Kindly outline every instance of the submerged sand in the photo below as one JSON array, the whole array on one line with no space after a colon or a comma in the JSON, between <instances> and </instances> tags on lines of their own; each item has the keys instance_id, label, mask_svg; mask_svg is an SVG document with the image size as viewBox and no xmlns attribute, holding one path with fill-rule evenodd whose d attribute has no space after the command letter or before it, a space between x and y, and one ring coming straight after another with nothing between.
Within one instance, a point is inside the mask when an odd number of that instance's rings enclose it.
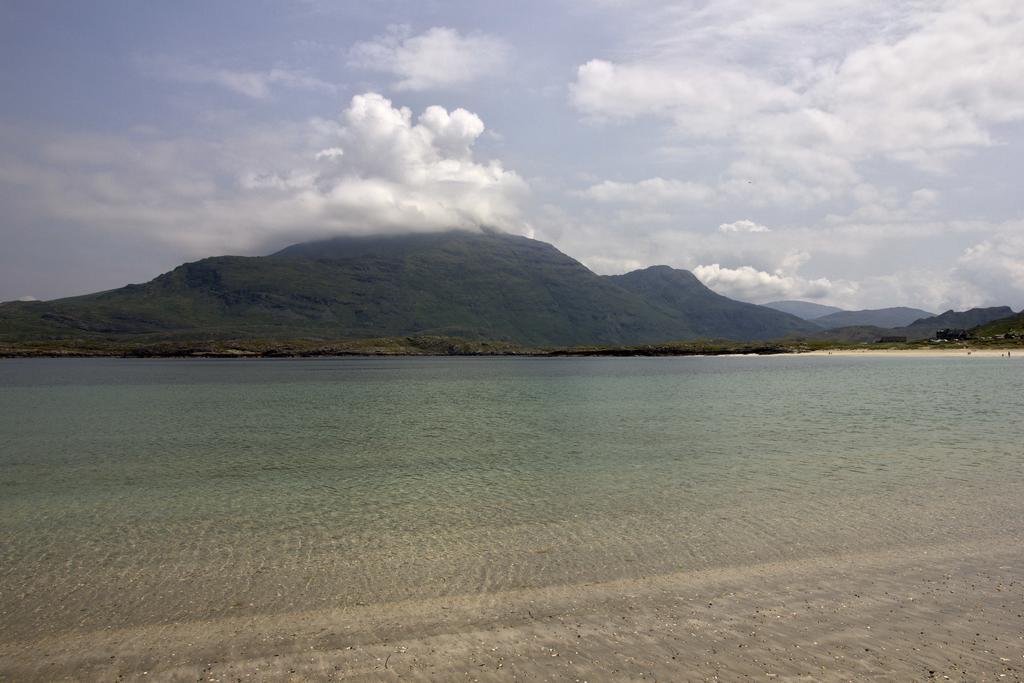
<instances>
[{"instance_id":1,"label":"submerged sand","mask_svg":"<svg viewBox=\"0 0 1024 683\"><path fill-rule=\"evenodd\" d=\"M354 608L58 634L24 642L7 632L0 644L0 680L167 680L171 681L308 680L932 680L1010 681L1024 679L1024 548L1017 537L994 538L972 542L683 573L619 581L362 606Z\"/></svg>"}]
</instances>

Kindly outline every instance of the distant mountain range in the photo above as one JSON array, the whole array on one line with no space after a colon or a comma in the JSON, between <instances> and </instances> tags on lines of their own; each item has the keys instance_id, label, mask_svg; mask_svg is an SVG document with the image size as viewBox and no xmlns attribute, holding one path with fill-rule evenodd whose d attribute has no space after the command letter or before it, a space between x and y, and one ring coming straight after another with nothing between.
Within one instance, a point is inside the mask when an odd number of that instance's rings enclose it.
<instances>
[{"instance_id":1,"label":"distant mountain range","mask_svg":"<svg viewBox=\"0 0 1024 683\"><path fill-rule=\"evenodd\" d=\"M934 316L934 313L915 308L899 307L850 311L836 307L798 300L787 300L768 303L764 306L792 314L816 324L825 329L856 326L871 326L887 328L906 326L919 319Z\"/></svg>"},{"instance_id":2,"label":"distant mountain range","mask_svg":"<svg viewBox=\"0 0 1024 683\"><path fill-rule=\"evenodd\" d=\"M765 306L777 310L791 314L806 320L810 320L834 313L844 312L842 308L810 302L797 300L783 300L762 304Z\"/></svg>"},{"instance_id":3,"label":"distant mountain range","mask_svg":"<svg viewBox=\"0 0 1024 683\"><path fill-rule=\"evenodd\" d=\"M936 316L920 318L905 326L892 328L885 328L877 326L855 326L839 327L821 331L810 338L819 340L841 342L874 342L883 337L897 338L904 337L909 341L922 340L932 338L939 330L952 329L971 330L980 326L985 326L996 321L1017 318L1009 307L976 308L961 312L950 310Z\"/></svg>"},{"instance_id":4,"label":"distant mountain range","mask_svg":"<svg viewBox=\"0 0 1024 683\"><path fill-rule=\"evenodd\" d=\"M827 329L852 326L873 326L887 328L903 327L912 324L916 320L933 317L935 314L924 310L904 307L894 307L890 308L849 311L842 311L814 318L811 322Z\"/></svg>"},{"instance_id":5,"label":"distant mountain range","mask_svg":"<svg viewBox=\"0 0 1024 683\"><path fill-rule=\"evenodd\" d=\"M961 312L950 310L936 316L920 319L905 327L892 329L894 334L904 334L910 339L926 339L934 335L937 330L946 329L958 329L967 330L1015 315L1013 310L1005 305L998 307L976 308Z\"/></svg>"},{"instance_id":6,"label":"distant mountain range","mask_svg":"<svg viewBox=\"0 0 1024 683\"><path fill-rule=\"evenodd\" d=\"M902 337L910 341L918 341L934 337L937 332L950 329L973 330L973 335L979 337L1011 333L1020 334L1024 324L1024 313L1015 314L1009 307L976 308L960 312L950 310L938 315L921 309L898 307L850 311L805 301L792 300L767 303L765 306L794 314L820 327L822 331L808 335L807 339L840 343L871 343L883 338L897 339Z\"/></svg>"},{"instance_id":7,"label":"distant mountain range","mask_svg":"<svg viewBox=\"0 0 1024 683\"><path fill-rule=\"evenodd\" d=\"M0 341L9 343L69 340L164 341L247 339L337 340L431 335L544 347L652 344L700 339L747 341L794 339L872 342L889 335L924 340L944 328L971 328L1014 315L1007 306L933 315L916 309L898 308L849 312L806 302L777 302L767 307L736 301L711 291L688 271L656 266L616 276L599 276L551 245L528 238L497 233L453 231L442 233L340 238L294 245L265 257L220 256L187 263L146 283L88 295L43 302L8 302L0 305ZM808 315L825 310L825 314L807 321L778 307Z\"/></svg>"},{"instance_id":8,"label":"distant mountain range","mask_svg":"<svg viewBox=\"0 0 1024 683\"><path fill-rule=\"evenodd\" d=\"M660 266L617 276L599 276L547 243L506 234L454 232L381 237L347 237L295 245L265 257L220 256L185 264L144 284L48 302L9 302L0 307L0 339L10 341L94 338L106 339L363 338L424 334L504 341L541 346L650 343L705 338L751 341L811 334L819 328L795 316L761 306L736 301L712 292L689 272Z\"/></svg>"}]
</instances>

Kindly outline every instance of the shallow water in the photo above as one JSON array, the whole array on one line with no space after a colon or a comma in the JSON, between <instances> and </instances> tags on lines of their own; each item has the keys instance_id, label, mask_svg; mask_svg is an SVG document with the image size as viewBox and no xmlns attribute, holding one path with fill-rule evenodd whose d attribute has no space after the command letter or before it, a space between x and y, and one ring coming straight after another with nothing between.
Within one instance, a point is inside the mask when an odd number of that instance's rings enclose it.
<instances>
[{"instance_id":1,"label":"shallow water","mask_svg":"<svg viewBox=\"0 0 1024 683\"><path fill-rule=\"evenodd\" d=\"M731 357L703 358L216 360L5 360L0 366L0 628L15 639L56 632L286 612L587 582L1000 535L1012 537L1024 529L1024 362L973 358Z\"/></svg>"}]
</instances>

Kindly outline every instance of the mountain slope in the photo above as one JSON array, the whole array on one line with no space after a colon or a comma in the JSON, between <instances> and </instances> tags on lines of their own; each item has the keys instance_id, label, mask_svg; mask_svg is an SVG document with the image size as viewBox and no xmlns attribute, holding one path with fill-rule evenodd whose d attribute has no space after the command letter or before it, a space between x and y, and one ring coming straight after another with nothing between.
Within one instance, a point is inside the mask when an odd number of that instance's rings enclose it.
<instances>
[{"instance_id":1,"label":"mountain slope","mask_svg":"<svg viewBox=\"0 0 1024 683\"><path fill-rule=\"evenodd\" d=\"M972 330L974 335L980 337L991 337L999 335L1011 335L1017 337L1024 336L1024 310L1011 316L1000 318L982 325Z\"/></svg>"},{"instance_id":2,"label":"mountain slope","mask_svg":"<svg viewBox=\"0 0 1024 683\"><path fill-rule=\"evenodd\" d=\"M967 330L1000 319L1014 315L1012 309L1006 306L1001 307L975 308L960 312L949 310L939 315L920 319L905 327L894 331L899 334L904 334L910 339L926 339L932 337L939 329L963 329Z\"/></svg>"},{"instance_id":3,"label":"mountain slope","mask_svg":"<svg viewBox=\"0 0 1024 683\"><path fill-rule=\"evenodd\" d=\"M793 315L805 320L810 320L834 313L838 313L844 310L838 307L797 300L783 300L762 304L766 307Z\"/></svg>"},{"instance_id":4,"label":"mountain slope","mask_svg":"<svg viewBox=\"0 0 1024 683\"><path fill-rule=\"evenodd\" d=\"M547 243L503 234L452 232L384 237L343 238L295 245L267 257L218 257L187 263L145 284L51 302L9 303L0 307L0 338L9 340L88 337L217 338L360 338L427 334L510 341L535 345L615 344L652 343L712 336L741 340L775 338L801 329L802 322L789 315L719 297L682 270L657 286L644 287L627 280L599 276ZM672 285L686 294L670 295Z\"/></svg>"},{"instance_id":5,"label":"mountain slope","mask_svg":"<svg viewBox=\"0 0 1024 683\"><path fill-rule=\"evenodd\" d=\"M617 276L607 276L608 280L640 297L661 312L689 326L696 336L715 338L737 338L747 340L771 339L813 331L815 327L795 316L757 305L736 301L713 292L688 271L675 269L665 266L654 266Z\"/></svg>"},{"instance_id":6,"label":"mountain slope","mask_svg":"<svg viewBox=\"0 0 1024 683\"><path fill-rule=\"evenodd\" d=\"M907 326L920 319L934 317L933 313L919 309L903 307L893 307L891 308L858 310L854 311L842 311L814 318L813 322L827 329L854 326L872 326L886 328L891 328Z\"/></svg>"},{"instance_id":7,"label":"mountain slope","mask_svg":"<svg viewBox=\"0 0 1024 683\"><path fill-rule=\"evenodd\" d=\"M348 278L345 302L356 314L345 322L354 335L427 333L494 339L508 339L535 344L619 343L630 338L653 340L670 331L670 322L657 314L641 300L606 283L602 279L549 244L521 237L495 234L449 233L395 237L339 238L323 242L294 245L270 257L300 265L311 259L335 269L338 275Z\"/></svg>"}]
</instances>

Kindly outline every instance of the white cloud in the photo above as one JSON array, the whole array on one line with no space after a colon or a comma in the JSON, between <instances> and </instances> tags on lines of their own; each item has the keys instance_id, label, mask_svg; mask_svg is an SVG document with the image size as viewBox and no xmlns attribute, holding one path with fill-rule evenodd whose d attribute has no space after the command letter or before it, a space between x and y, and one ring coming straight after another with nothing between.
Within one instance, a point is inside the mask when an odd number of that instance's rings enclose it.
<instances>
[{"instance_id":1,"label":"white cloud","mask_svg":"<svg viewBox=\"0 0 1024 683\"><path fill-rule=\"evenodd\" d=\"M722 159L729 159L722 188L757 203L810 205L840 199L861 183L872 162L884 160L928 172L941 172L970 150L997 144L997 125L1024 120L1024 6L1017 0L1000 0L879 3L754 2L713 0L698 7L671 7L652 14L659 25L648 28L647 47L635 46L632 58L613 61L597 58L581 65L570 89L571 102L587 117L612 121L652 117L668 120L677 139L692 145L716 145Z\"/></svg>"},{"instance_id":2,"label":"white cloud","mask_svg":"<svg viewBox=\"0 0 1024 683\"><path fill-rule=\"evenodd\" d=\"M1014 162L1008 149L1020 144L1024 109L1024 5L1015 0L954 1L812 0L639 0L643 11L624 10L617 14L630 38L598 59L580 63L568 97L596 134L654 141L655 149L638 147L632 169L646 162L659 168L658 177L632 182L587 178L588 188L574 194L595 203L580 209L584 238L563 232L562 243L586 262L612 271L617 263L664 263L697 271L722 293L757 301L779 298L808 298L851 308L909 305L935 310L1024 302L1020 282L1024 252L1016 235L1024 234L1019 204L1012 201ZM754 234L735 215L757 215L774 228L769 238ZM671 192L671 188L707 188L702 192ZM600 203L626 206L613 212Z\"/></svg>"},{"instance_id":3,"label":"white cloud","mask_svg":"<svg viewBox=\"0 0 1024 683\"><path fill-rule=\"evenodd\" d=\"M1005 298L998 299L999 304L1011 303L1016 311L1024 307L1024 222L1018 222L984 240L969 247L958 260L952 274L957 281L970 283L984 292L1002 291ZM980 302L991 305L998 301L989 295L984 297Z\"/></svg>"},{"instance_id":4,"label":"white cloud","mask_svg":"<svg viewBox=\"0 0 1024 683\"><path fill-rule=\"evenodd\" d=\"M477 115L459 107L450 113L441 106L428 106L419 118L419 124L429 131L432 137L432 142L443 155L458 159L467 159L471 157L471 146L484 131L485 127L482 121Z\"/></svg>"},{"instance_id":5,"label":"white cloud","mask_svg":"<svg viewBox=\"0 0 1024 683\"><path fill-rule=\"evenodd\" d=\"M338 159L344 155L344 150L339 147L331 147L319 151L315 154L314 159L319 160L324 159L329 160Z\"/></svg>"},{"instance_id":6,"label":"white cloud","mask_svg":"<svg viewBox=\"0 0 1024 683\"><path fill-rule=\"evenodd\" d=\"M90 226L94 229L143 235L173 245L194 256L261 249L268 243L346 233L426 231L487 226L529 235L530 228L521 215L521 202L529 191L524 179L495 160L474 160L472 145L484 131L484 123L472 112L429 107L414 121L412 112L373 92L355 96L337 120L314 119L304 123L240 130L211 141L190 138L162 139L151 134L134 137L60 135L44 142L24 140L21 157L0 159L0 181L21 188L19 201L32 203L37 213Z\"/></svg>"},{"instance_id":7,"label":"white cloud","mask_svg":"<svg viewBox=\"0 0 1024 683\"><path fill-rule=\"evenodd\" d=\"M938 201L940 197L940 193L935 190L927 188L922 188L912 192L908 205L911 210L916 211L922 211L931 209Z\"/></svg>"},{"instance_id":8,"label":"white cloud","mask_svg":"<svg viewBox=\"0 0 1024 683\"><path fill-rule=\"evenodd\" d=\"M919 307L937 312L951 308L959 310L980 306L1010 305L1016 310L1024 308L1024 222L920 222L916 221L867 223L850 222L823 229L805 228L773 231L771 244L728 250L728 245L706 244L697 253L702 260L712 254L726 255L745 266L729 267L714 262L691 268L709 286L729 296L759 302L780 298L812 299L852 309L902 305ZM955 251L951 261L941 255L925 260L920 252L934 250L936 244ZM801 272L813 262L814 271L838 273L846 265L844 276L808 277ZM879 264L875 272L850 263L871 261ZM966 244L957 255L953 245Z\"/></svg>"},{"instance_id":9,"label":"white cloud","mask_svg":"<svg viewBox=\"0 0 1024 683\"><path fill-rule=\"evenodd\" d=\"M705 66L693 68L657 64L629 63L618 64L596 58L578 67L576 80L570 87L570 95L575 106L585 113L601 118L626 119L646 115L664 116L671 119L681 128L692 134L718 136L726 134L740 121L758 112L791 108L799 104L799 96L787 89L740 70Z\"/></svg>"},{"instance_id":10,"label":"white cloud","mask_svg":"<svg viewBox=\"0 0 1024 683\"><path fill-rule=\"evenodd\" d=\"M908 3L890 0L729 0L655 2L640 16L647 24L634 39L633 50L642 53L646 51L677 56L712 56L722 59L767 62L774 67L833 56L841 56L850 43L877 30L879 24L886 26L889 32L898 31ZM804 34L805 41L793 42L792 35Z\"/></svg>"},{"instance_id":11,"label":"white cloud","mask_svg":"<svg viewBox=\"0 0 1024 683\"><path fill-rule=\"evenodd\" d=\"M856 284L848 282L833 282L827 278L807 279L794 274L786 274L781 271L771 272L761 271L749 266L730 268L715 263L708 265L699 265L693 269L694 274L706 285L715 291L737 299L758 302L765 302L777 299L820 299L847 296L856 290Z\"/></svg>"},{"instance_id":12,"label":"white cloud","mask_svg":"<svg viewBox=\"0 0 1024 683\"><path fill-rule=\"evenodd\" d=\"M763 233L770 232L770 228L747 219L743 219L730 223L724 223L719 225L719 231L725 233Z\"/></svg>"},{"instance_id":13,"label":"white cloud","mask_svg":"<svg viewBox=\"0 0 1024 683\"><path fill-rule=\"evenodd\" d=\"M951 309L960 311L980 306L1003 305L1005 301L993 301L990 294L971 282L954 277L949 268L919 268L907 267L896 273L866 277L860 281L858 303L847 308L860 308L896 305L907 305L938 313ZM873 302L871 306L862 302Z\"/></svg>"},{"instance_id":14,"label":"white cloud","mask_svg":"<svg viewBox=\"0 0 1024 683\"><path fill-rule=\"evenodd\" d=\"M851 195L860 204L850 213L845 215L827 214L823 223L830 224L902 224L901 231L914 224L921 226L929 222L933 222L936 215L936 206L942 196L938 191L926 188L917 189L907 194L902 194L890 188L880 188L866 183L852 189Z\"/></svg>"},{"instance_id":15,"label":"white cloud","mask_svg":"<svg viewBox=\"0 0 1024 683\"><path fill-rule=\"evenodd\" d=\"M22 302L29 302L40 301L36 297L29 295L18 297L17 301Z\"/></svg>"},{"instance_id":16,"label":"white cloud","mask_svg":"<svg viewBox=\"0 0 1024 683\"><path fill-rule=\"evenodd\" d=\"M636 182L619 182L606 180L590 187L580 193L584 197L601 203L624 203L647 204L682 202L703 202L713 197L713 189L703 184L677 180L668 180L658 177Z\"/></svg>"},{"instance_id":17,"label":"white cloud","mask_svg":"<svg viewBox=\"0 0 1024 683\"><path fill-rule=\"evenodd\" d=\"M300 70L283 68L273 68L265 70L238 70L179 62L165 58L156 58L142 61L143 70L157 76L171 80L188 83L219 86L237 94L254 99L269 99L272 95L275 87L332 93L336 90L336 86Z\"/></svg>"},{"instance_id":18,"label":"white cloud","mask_svg":"<svg viewBox=\"0 0 1024 683\"><path fill-rule=\"evenodd\" d=\"M399 79L392 84L396 90L417 91L462 86L500 69L506 62L509 50L505 43L498 38L482 34L461 35L455 28L434 27L418 35L412 35L408 26L392 26L387 33L372 40L355 44L349 52L349 65L389 73Z\"/></svg>"}]
</instances>

